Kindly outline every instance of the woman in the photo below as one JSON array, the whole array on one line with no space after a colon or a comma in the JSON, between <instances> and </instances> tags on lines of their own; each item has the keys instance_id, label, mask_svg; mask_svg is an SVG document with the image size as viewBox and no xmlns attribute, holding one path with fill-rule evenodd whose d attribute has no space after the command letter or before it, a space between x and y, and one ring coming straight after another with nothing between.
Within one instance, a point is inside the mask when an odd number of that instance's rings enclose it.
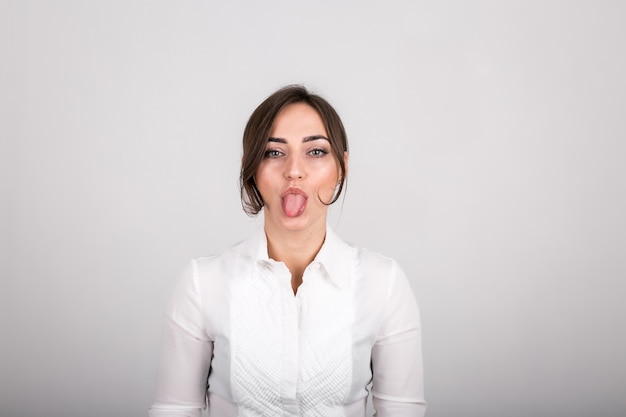
<instances>
[{"instance_id":1,"label":"woman","mask_svg":"<svg viewBox=\"0 0 626 417\"><path fill-rule=\"evenodd\" d=\"M337 200L345 185L348 156L347 138L340 117L325 100L300 86L289 86L274 93L253 112L244 131L242 165L240 178L242 202L246 212L252 216L263 210L265 227L249 239L218 255L193 260L181 277L167 311L155 403L150 410L150 416L200 416L208 401L209 415L218 417L251 416L365 416L368 393L372 392L373 404L378 416L420 416L424 414L423 384L419 311L404 273L392 259L349 245L340 240L326 224L328 206Z\"/></svg>"}]
</instances>

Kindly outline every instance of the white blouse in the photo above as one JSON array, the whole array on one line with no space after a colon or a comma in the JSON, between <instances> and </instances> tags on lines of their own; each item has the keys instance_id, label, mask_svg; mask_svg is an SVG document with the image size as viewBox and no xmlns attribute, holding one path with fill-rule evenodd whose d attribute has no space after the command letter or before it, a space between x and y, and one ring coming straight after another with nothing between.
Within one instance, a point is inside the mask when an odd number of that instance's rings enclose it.
<instances>
[{"instance_id":1,"label":"white blouse","mask_svg":"<svg viewBox=\"0 0 626 417\"><path fill-rule=\"evenodd\" d=\"M208 401L209 416L219 417L276 416L365 417L366 401L370 389L378 417L424 416L425 410L419 310L405 275L393 259L345 244L328 227L325 242L314 260L305 270L302 283L294 296L291 284L291 275L285 264L268 258L266 237L262 229L247 240L218 255L193 260L180 278L167 310L158 375L155 400L149 412L150 417L200 416Z\"/></svg>"}]
</instances>

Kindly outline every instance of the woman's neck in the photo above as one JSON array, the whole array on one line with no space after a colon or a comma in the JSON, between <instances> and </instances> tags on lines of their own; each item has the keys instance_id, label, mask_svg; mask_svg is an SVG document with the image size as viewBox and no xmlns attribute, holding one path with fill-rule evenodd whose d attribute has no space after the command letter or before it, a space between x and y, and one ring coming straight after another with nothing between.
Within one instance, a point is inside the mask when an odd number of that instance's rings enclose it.
<instances>
[{"instance_id":1,"label":"woman's neck","mask_svg":"<svg viewBox=\"0 0 626 417\"><path fill-rule=\"evenodd\" d=\"M313 260L319 251L325 239L326 231L326 227L325 222L320 226L300 231L276 230L266 224L264 229L266 234L267 240L268 256L272 259L285 263L292 275L292 288L295 294L302 281L302 277L305 269Z\"/></svg>"}]
</instances>

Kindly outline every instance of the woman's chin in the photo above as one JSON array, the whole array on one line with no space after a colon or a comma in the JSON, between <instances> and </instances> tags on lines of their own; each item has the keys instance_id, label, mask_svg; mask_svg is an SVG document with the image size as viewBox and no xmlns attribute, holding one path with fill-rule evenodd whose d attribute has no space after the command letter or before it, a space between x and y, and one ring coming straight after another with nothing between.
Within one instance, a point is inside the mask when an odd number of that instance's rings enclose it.
<instances>
[{"instance_id":1,"label":"woman's chin","mask_svg":"<svg viewBox=\"0 0 626 417\"><path fill-rule=\"evenodd\" d=\"M271 215L274 213L265 213L265 223L271 223L274 228L290 232L304 231L309 229L317 224L322 224L325 228L325 218L321 216L316 219L312 219L310 215L306 211L294 216L281 211L278 216Z\"/></svg>"}]
</instances>

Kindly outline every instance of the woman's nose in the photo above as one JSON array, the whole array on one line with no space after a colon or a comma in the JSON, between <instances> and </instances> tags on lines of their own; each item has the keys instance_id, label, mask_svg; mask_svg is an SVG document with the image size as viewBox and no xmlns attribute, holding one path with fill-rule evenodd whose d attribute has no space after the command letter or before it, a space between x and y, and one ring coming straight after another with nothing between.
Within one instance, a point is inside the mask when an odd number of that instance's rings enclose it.
<instances>
[{"instance_id":1,"label":"woman's nose","mask_svg":"<svg viewBox=\"0 0 626 417\"><path fill-rule=\"evenodd\" d=\"M285 175L287 179L302 179L304 175L304 166L303 162L300 157L294 156L290 156L285 168Z\"/></svg>"}]
</instances>

